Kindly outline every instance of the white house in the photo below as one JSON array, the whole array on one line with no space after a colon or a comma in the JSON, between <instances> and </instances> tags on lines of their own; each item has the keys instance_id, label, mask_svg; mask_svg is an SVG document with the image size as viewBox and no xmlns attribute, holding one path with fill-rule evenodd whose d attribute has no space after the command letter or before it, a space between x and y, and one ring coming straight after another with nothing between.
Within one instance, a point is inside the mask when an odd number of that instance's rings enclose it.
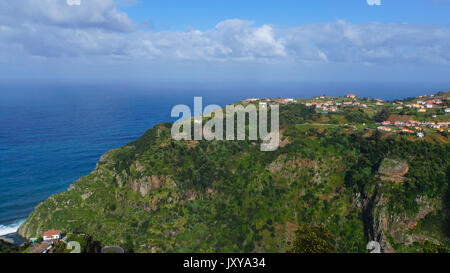
<instances>
[{"instance_id":1,"label":"white house","mask_svg":"<svg viewBox=\"0 0 450 273\"><path fill-rule=\"evenodd\" d=\"M57 230L48 230L50 231L46 231L43 235L43 239L44 241L59 240L61 237L61 231Z\"/></svg>"}]
</instances>

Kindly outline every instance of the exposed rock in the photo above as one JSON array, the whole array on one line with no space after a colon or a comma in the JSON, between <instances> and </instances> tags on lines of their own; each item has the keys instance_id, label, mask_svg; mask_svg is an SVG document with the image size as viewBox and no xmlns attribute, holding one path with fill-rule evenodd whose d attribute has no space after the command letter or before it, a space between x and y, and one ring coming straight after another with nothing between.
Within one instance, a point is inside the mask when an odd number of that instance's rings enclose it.
<instances>
[{"instance_id":1,"label":"exposed rock","mask_svg":"<svg viewBox=\"0 0 450 273\"><path fill-rule=\"evenodd\" d=\"M387 205L388 199L381 193L377 193L371 198L366 198L363 205L366 212L367 219L365 220L367 224L369 239L379 242L383 252L387 253L391 253L395 252L394 247L389 243L388 236L398 242L408 245L424 239L415 235L408 232L415 228L420 220L426 217L430 213L439 209L443 205L439 203L434 203L422 197L417 198L417 202L419 206L419 210L416 214L412 215L405 213L394 215L388 212Z\"/></svg>"},{"instance_id":2,"label":"exposed rock","mask_svg":"<svg viewBox=\"0 0 450 273\"><path fill-rule=\"evenodd\" d=\"M121 188L125 185L127 180L128 180L128 175L126 171L124 169L121 174L121 175L118 174L114 172L114 175L117 185Z\"/></svg>"},{"instance_id":3,"label":"exposed rock","mask_svg":"<svg viewBox=\"0 0 450 273\"><path fill-rule=\"evenodd\" d=\"M82 194L81 196L83 200L84 200L88 199L91 195L92 196L93 193L91 192L87 192L89 193Z\"/></svg>"},{"instance_id":4,"label":"exposed rock","mask_svg":"<svg viewBox=\"0 0 450 273\"><path fill-rule=\"evenodd\" d=\"M381 175L380 178L385 181L400 182L404 182L404 177L407 173L409 171L409 167L406 161L387 158L385 158L380 165L379 169L378 170L379 174Z\"/></svg>"},{"instance_id":5,"label":"exposed rock","mask_svg":"<svg viewBox=\"0 0 450 273\"><path fill-rule=\"evenodd\" d=\"M266 168L269 172L274 173L280 172L282 169L284 165L284 161L286 160L286 155L281 155L281 156L276 159L276 160L269 164Z\"/></svg>"},{"instance_id":6,"label":"exposed rock","mask_svg":"<svg viewBox=\"0 0 450 273\"><path fill-rule=\"evenodd\" d=\"M294 157L293 159L287 160L286 159L286 155L282 155L266 167L267 170L272 173L277 173L283 170L284 169L288 170L301 169L308 169L306 168L317 170L318 165L316 161L304 158L300 158Z\"/></svg>"},{"instance_id":7,"label":"exposed rock","mask_svg":"<svg viewBox=\"0 0 450 273\"><path fill-rule=\"evenodd\" d=\"M131 189L135 191L140 193L143 197L145 196L152 190L158 189L162 184L163 179L159 176L155 175L150 175L152 176L146 176L142 177L139 179L135 179L131 181L130 186L131 184Z\"/></svg>"},{"instance_id":8,"label":"exposed rock","mask_svg":"<svg viewBox=\"0 0 450 273\"><path fill-rule=\"evenodd\" d=\"M376 196L374 201L367 204L373 208L371 214L373 218L372 221L372 230L373 234L370 234L372 238L369 239L379 242L383 252L386 253L394 253L394 248L390 244L387 239L386 233L389 233L389 224L391 220L389 215L385 207L386 201L383 195L379 195L381 196Z\"/></svg>"},{"instance_id":9,"label":"exposed rock","mask_svg":"<svg viewBox=\"0 0 450 273\"><path fill-rule=\"evenodd\" d=\"M140 173L143 173L145 171L145 167L138 161L135 162L136 171Z\"/></svg>"},{"instance_id":10,"label":"exposed rock","mask_svg":"<svg viewBox=\"0 0 450 273\"><path fill-rule=\"evenodd\" d=\"M408 164L404 161L386 158L382 161L378 171L381 174L391 176L403 176L407 173L409 169Z\"/></svg>"}]
</instances>

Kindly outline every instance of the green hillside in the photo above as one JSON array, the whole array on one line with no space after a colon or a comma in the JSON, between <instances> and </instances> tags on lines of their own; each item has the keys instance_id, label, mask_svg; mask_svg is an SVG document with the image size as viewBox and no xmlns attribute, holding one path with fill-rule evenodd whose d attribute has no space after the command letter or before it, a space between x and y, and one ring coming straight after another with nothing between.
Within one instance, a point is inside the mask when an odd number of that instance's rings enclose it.
<instances>
[{"instance_id":1,"label":"green hillside","mask_svg":"<svg viewBox=\"0 0 450 273\"><path fill-rule=\"evenodd\" d=\"M423 244L443 247L450 246L450 220L449 161L450 148L447 134L430 134L422 140L410 135L382 133L376 130L375 115L382 109L351 110L325 115L301 104L280 105L280 119L282 136L280 148L274 152L261 152L258 141L174 141L170 135L171 124L159 124L135 141L105 154L99 161L95 170L72 185L68 191L54 195L36 207L26 222L20 227L19 233L27 238L39 236L46 230L57 229L67 232L88 234L105 245L117 245L134 252L288 252L293 248L296 231L300 225L322 226L332 234L334 249L338 252L367 252L366 245L370 240L380 241L384 252L417 252Z\"/></svg>"}]
</instances>

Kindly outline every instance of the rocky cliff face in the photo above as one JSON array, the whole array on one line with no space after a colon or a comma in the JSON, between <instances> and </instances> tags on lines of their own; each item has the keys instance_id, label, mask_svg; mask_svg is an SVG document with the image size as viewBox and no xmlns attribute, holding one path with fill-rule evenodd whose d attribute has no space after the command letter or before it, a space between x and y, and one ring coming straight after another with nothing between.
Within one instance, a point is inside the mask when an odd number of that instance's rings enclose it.
<instances>
[{"instance_id":1,"label":"rocky cliff face","mask_svg":"<svg viewBox=\"0 0 450 273\"><path fill-rule=\"evenodd\" d=\"M411 214L406 213L398 215L392 215L388 210L386 206L387 201L383 194L379 194L373 201L371 215L374 219L371 219L372 240L379 242L384 253L392 253L396 250L392 243L401 244L408 246L417 241L434 240L432 236L420 235L419 233L415 234L413 231L421 220L431 213L442 209L442 205L440 202L436 203L429 200L418 200L419 204L419 209L417 213Z\"/></svg>"},{"instance_id":2,"label":"rocky cliff face","mask_svg":"<svg viewBox=\"0 0 450 273\"><path fill-rule=\"evenodd\" d=\"M416 197L417 211L413 212L392 213L389 209L389 203L392 203L390 193L392 189L392 183L407 182L406 174L408 173L409 167L407 162L403 160L397 160L386 158L382 160L378 172L380 175L380 180L385 181L376 184L375 188L357 195L360 206L364 212L365 217L366 229L369 239L380 243L383 252L388 253L392 253L396 251L396 247L392 244L410 246L415 242L422 242L427 240L436 241L434 237L427 234L422 234L414 231L420 221L425 219L430 214L443 210L443 203L441 198L432 199L422 196Z\"/></svg>"},{"instance_id":3,"label":"rocky cliff face","mask_svg":"<svg viewBox=\"0 0 450 273\"><path fill-rule=\"evenodd\" d=\"M403 160L398 160L389 158L385 158L381 163L379 168L378 171L382 180L387 181L398 182L403 182L404 180L404 176L408 173L409 167L407 163Z\"/></svg>"}]
</instances>

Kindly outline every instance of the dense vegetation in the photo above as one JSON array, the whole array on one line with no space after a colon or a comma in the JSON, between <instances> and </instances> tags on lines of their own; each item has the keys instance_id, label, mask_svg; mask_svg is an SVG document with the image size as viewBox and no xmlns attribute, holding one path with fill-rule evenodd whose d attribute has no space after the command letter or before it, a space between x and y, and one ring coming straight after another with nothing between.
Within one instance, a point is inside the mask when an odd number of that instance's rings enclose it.
<instances>
[{"instance_id":1,"label":"dense vegetation","mask_svg":"<svg viewBox=\"0 0 450 273\"><path fill-rule=\"evenodd\" d=\"M333 236L330 231L325 228L321 226L310 226L306 224L302 224L296 231L296 237L293 243L293 248L288 252L293 253L332 253L336 251L333 245Z\"/></svg>"},{"instance_id":2,"label":"dense vegetation","mask_svg":"<svg viewBox=\"0 0 450 273\"><path fill-rule=\"evenodd\" d=\"M0 240L0 253L11 253L18 252L19 250L19 248L13 245L2 240Z\"/></svg>"},{"instance_id":3,"label":"dense vegetation","mask_svg":"<svg viewBox=\"0 0 450 273\"><path fill-rule=\"evenodd\" d=\"M19 246L17 246L13 244L0 239L0 253L20 253L24 251L29 247L29 243L25 243Z\"/></svg>"},{"instance_id":4,"label":"dense vegetation","mask_svg":"<svg viewBox=\"0 0 450 273\"><path fill-rule=\"evenodd\" d=\"M448 211L449 145L442 141L413 141L407 135L385 136L369 128L359 128L361 122L373 122L374 117L360 111L350 111L343 114L326 117L303 105L291 104L280 108L280 122L283 136L280 148L274 152L261 152L259 141L173 141L170 136L170 124L162 124L154 127L137 140L121 148L110 151L100 160L96 169L89 175L80 179L67 192L55 195L39 205L20 229L20 233L28 237L38 236L47 229L60 229L65 231L86 233L107 245L120 245L128 251L147 252L286 252L299 247L297 242L302 230L310 234L333 234L332 249L338 252L366 252L366 244L372 240L381 241L384 251L413 251L418 248L411 242L433 241L444 247L449 246ZM409 169L406 175L383 177L379 172L380 165L385 158L399 159L407 163ZM385 113L378 113L375 118L380 119ZM310 230L319 225L323 230Z\"/></svg>"}]
</instances>

